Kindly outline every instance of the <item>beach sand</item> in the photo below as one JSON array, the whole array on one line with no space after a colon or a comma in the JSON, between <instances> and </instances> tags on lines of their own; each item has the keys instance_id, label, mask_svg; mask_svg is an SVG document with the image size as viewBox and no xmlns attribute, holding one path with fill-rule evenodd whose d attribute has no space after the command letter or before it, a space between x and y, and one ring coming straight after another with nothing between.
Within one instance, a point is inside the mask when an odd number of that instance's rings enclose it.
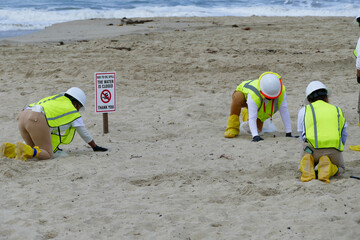
<instances>
[{"instance_id":1,"label":"beach sand","mask_svg":"<svg viewBox=\"0 0 360 240\"><path fill-rule=\"evenodd\" d=\"M87 94L86 111L81 112L87 127L98 145L109 148L108 152L95 154L77 134L72 144L61 147L69 156L44 161L0 159L1 204L0 211L0 239L180 239L185 240L220 239L357 239L360 233L360 181L349 177L360 176L360 153L348 150L348 146L360 144L357 109L358 85L356 81L355 59L352 53L360 32L350 17L252 17L184 18L154 18L141 20L154 20L142 24L122 25L121 19L98 19L57 24L35 34L0 40L0 98L1 142L21 141L16 119L23 106L45 97L62 92L73 86L81 87ZM256 78L265 71L273 71L281 74L285 86L294 135L296 131L297 113L304 103L305 88L310 81L321 80L332 90L331 102L343 109L348 125L348 139L344 152L346 171L343 175L333 178L329 184L316 180L306 183L301 182L299 168L301 144L300 139L286 138L280 114L275 114L273 120L278 131L263 134L264 142L251 143L251 136L243 133L231 140L223 137L229 114L232 93L241 81ZM103 115L95 112L94 72L116 71L117 111L109 114L109 134L103 134Z\"/></svg>"}]
</instances>

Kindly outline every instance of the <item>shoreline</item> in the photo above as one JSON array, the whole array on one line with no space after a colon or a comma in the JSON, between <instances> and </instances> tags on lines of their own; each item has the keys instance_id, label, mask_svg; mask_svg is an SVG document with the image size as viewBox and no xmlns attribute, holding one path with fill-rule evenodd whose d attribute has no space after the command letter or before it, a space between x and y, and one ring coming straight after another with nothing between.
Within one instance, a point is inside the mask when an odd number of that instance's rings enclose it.
<instances>
[{"instance_id":1,"label":"shoreline","mask_svg":"<svg viewBox=\"0 0 360 240\"><path fill-rule=\"evenodd\" d=\"M272 21L278 19L278 20L291 19L317 19L321 20L328 19L347 19L351 20L350 17L305 16L299 17L277 17L255 16L246 17L224 16L218 17L165 17L143 18L135 18L97 19L77 20L54 24L42 30L29 30L29 34L22 34L26 31L20 31L18 36L0 37L0 43L44 43L65 42L100 39L103 38L116 37L131 34L145 34L159 32L193 30L204 28L215 27L228 24L231 25L231 23L226 23L226 20L233 19L233 21L246 20L243 22L251 22L251 19L268 19ZM146 21L143 23L138 23L126 24L130 21ZM10 34L17 34L10 32Z\"/></svg>"},{"instance_id":2,"label":"shoreline","mask_svg":"<svg viewBox=\"0 0 360 240\"><path fill-rule=\"evenodd\" d=\"M38 29L40 30L16 30L4 31L0 31L0 41L3 40L8 39L14 37L21 37L37 32L42 31L42 29Z\"/></svg>"},{"instance_id":3,"label":"shoreline","mask_svg":"<svg viewBox=\"0 0 360 240\"><path fill-rule=\"evenodd\" d=\"M4 38L0 39L0 42L23 43L43 43L66 42L98 39L121 36L131 34L144 34L158 32L189 30L198 28L216 26L210 21L204 21L197 17L181 18L172 17L170 18L133 18L129 19L125 18L119 19L98 19L78 20L67 22L54 24L40 31L38 31L26 35Z\"/></svg>"},{"instance_id":4,"label":"shoreline","mask_svg":"<svg viewBox=\"0 0 360 240\"><path fill-rule=\"evenodd\" d=\"M360 176L360 159L359 152L349 150L349 145L360 145L360 131L358 125L357 100L359 92L353 52L359 33L359 27L352 25L352 18L345 17L253 17L172 18L150 18L157 21L131 26L118 26L120 19L75 21L54 25L37 33L0 42L1 51L0 66L0 97L1 143L23 141L18 129L17 117L23 106L74 87L80 87L86 94L86 110L80 112L86 127L98 145L110 149L105 153L94 152L77 133L72 144L60 146L67 155L44 161L29 160L25 162L12 159L0 159L0 181L2 188L0 212L0 239L75 239L154 239L158 240L181 239L321 239L330 235L335 239L357 239L360 233L359 181L349 176ZM264 141L252 143L252 136L243 132L234 139L224 138L233 92L242 81L258 78L266 70L280 74L285 88L293 135L297 135L297 113L304 104L306 86L310 81L319 80L332 90L329 101L342 109L348 125L348 136L343 155L347 171L331 179L329 185L316 179L306 183L301 182L299 169L301 145L300 139L285 137L285 129L279 112L273 115L273 123L278 130L261 135ZM103 134L103 117L95 111L94 72L116 72L116 111L108 115L109 133Z\"/></svg>"}]
</instances>

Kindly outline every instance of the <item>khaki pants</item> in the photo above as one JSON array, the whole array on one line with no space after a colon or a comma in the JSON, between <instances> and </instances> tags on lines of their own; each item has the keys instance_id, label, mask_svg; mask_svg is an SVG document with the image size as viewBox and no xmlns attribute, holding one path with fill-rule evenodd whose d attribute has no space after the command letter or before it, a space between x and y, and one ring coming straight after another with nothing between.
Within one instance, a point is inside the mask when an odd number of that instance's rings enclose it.
<instances>
[{"instance_id":1,"label":"khaki pants","mask_svg":"<svg viewBox=\"0 0 360 240\"><path fill-rule=\"evenodd\" d=\"M50 129L48 125L44 114L40 112L35 112L29 109L27 109L20 112L18 120L19 120L18 125L20 133L26 144L32 147L37 146L39 147L41 151L38 157L40 159L49 159L53 156L52 143Z\"/></svg>"},{"instance_id":2,"label":"khaki pants","mask_svg":"<svg viewBox=\"0 0 360 240\"><path fill-rule=\"evenodd\" d=\"M321 156L328 156L331 162L340 168L340 172L337 175L341 174L345 172L345 166L343 157L342 152L337 150L337 149L332 148L316 149L314 148L309 144L305 142L302 146L302 152L301 159L305 154L309 154L303 150L307 147L308 147L313 151L312 155L314 159L314 165L316 166L318 163Z\"/></svg>"}]
</instances>

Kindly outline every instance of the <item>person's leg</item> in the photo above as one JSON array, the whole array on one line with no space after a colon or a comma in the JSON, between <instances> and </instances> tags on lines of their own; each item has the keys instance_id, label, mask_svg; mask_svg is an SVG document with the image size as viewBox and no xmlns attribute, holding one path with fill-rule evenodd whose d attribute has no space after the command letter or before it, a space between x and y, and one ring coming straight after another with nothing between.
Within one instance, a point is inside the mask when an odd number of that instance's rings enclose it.
<instances>
[{"instance_id":1,"label":"person's leg","mask_svg":"<svg viewBox=\"0 0 360 240\"><path fill-rule=\"evenodd\" d=\"M316 149L316 150L313 155L315 160L315 166L319 162L321 157L324 156L328 156L332 164L337 165L335 166L339 167L339 172L335 175L339 175L345 172L345 165L342 152L332 148L325 148L323 149Z\"/></svg>"},{"instance_id":2,"label":"person's leg","mask_svg":"<svg viewBox=\"0 0 360 240\"><path fill-rule=\"evenodd\" d=\"M301 146L300 156L301 160L300 162L299 169L302 172L301 181L305 182L307 181L311 181L312 179L316 179L315 166L317 165L316 152L317 149L312 148L308 143L304 142L303 142ZM308 147L312 152L313 153L310 153L304 150Z\"/></svg>"},{"instance_id":3,"label":"person's leg","mask_svg":"<svg viewBox=\"0 0 360 240\"><path fill-rule=\"evenodd\" d=\"M230 109L230 118L229 116L227 127L224 136L228 138L232 138L238 135L239 133L239 127L240 125L239 116L241 112L241 108L243 107L247 107L246 101L245 97L243 93L238 91L235 91L232 96L232 103Z\"/></svg>"},{"instance_id":4,"label":"person's leg","mask_svg":"<svg viewBox=\"0 0 360 240\"><path fill-rule=\"evenodd\" d=\"M22 136L27 144L28 145L33 148L37 145L40 149L40 154L36 157L41 160L52 158L53 153L52 148L52 142L51 138L50 129L48 125L44 113L34 112L30 110L25 110L23 114L20 115L19 120L19 128Z\"/></svg>"},{"instance_id":5,"label":"person's leg","mask_svg":"<svg viewBox=\"0 0 360 240\"><path fill-rule=\"evenodd\" d=\"M243 107L247 107L245 96L242 92L236 91L235 90L232 96L232 101L230 111L230 116L235 114L235 115L239 116L241 111L242 106Z\"/></svg>"},{"instance_id":6,"label":"person's leg","mask_svg":"<svg viewBox=\"0 0 360 240\"><path fill-rule=\"evenodd\" d=\"M318 169L318 179L327 183L331 182L330 181L329 179L333 176L337 174L340 170L336 165L331 162L329 157L327 156L323 156L321 157L320 157Z\"/></svg>"},{"instance_id":7,"label":"person's leg","mask_svg":"<svg viewBox=\"0 0 360 240\"><path fill-rule=\"evenodd\" d=\"M32 110L24 110L19 114L18 121L18 127L21 135L26 144L32 147L36 145L34 143L32 140L30 135L26 129L25 126L26 122L28 118L28 116L31 111Z\"/></svg>"},{"instance_id":8,"label":"person's leg","mask_svg":"<svg viewBox=\"0 0 360 240\"><path fill-rule=\"evenodd\" d=\"M262 130L264 122L263 122L259 119L257 119L257 124L258 132L260 133Z\"/></svg>"},{"instance_id":9,"label":"person's leg","mask_svg":"<svg viewBox=\"0 0 360 240\"><path fill-rule=\"evenodd\" d=\"M329 148L325 148L323 149L317 149L314 153L314 158L318 159L318 179L325 182L329 183L332 176L339 175L345 172L345 166L343 158L342 152L339 151L335 149Z\"/></svg>"},{"instance_id":10,"label":"person's leg","mask_svg":"<svg viewBox=\"0 0 360 240\"><path fill-rule=\"evenodd\" d=\"M308 153L305 153L300 162L300 166L299 169L302 173L301 177L301 181L304 182L311 181L311 180L316 178L315 172L314 169L314 159L312 155Z\"/></svg>"}]
</instances>

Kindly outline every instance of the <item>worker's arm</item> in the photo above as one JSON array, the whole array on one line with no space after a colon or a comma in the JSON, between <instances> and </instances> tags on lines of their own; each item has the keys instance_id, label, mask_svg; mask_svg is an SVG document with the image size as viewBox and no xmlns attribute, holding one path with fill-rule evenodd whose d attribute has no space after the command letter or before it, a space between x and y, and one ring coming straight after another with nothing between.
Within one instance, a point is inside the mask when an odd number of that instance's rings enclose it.
<instances>
[{"instance_id":1,"label":"worker's arm","mask_svg":"<svg viewBox=\"0 0 360 240\"><path fill-rule=\"evenodd\" d=\"M290 116L287 105L286 93L285 92L283 100L280 106L279 111L284 125L286 133L286 137L292 137L292 128Z\"/></svg>"},{"instance_id":2,"label":"worker's arm","mask_svg":"<svg viewBox=\"0 0 360 240\"><path fill-rule=\"evenodd\" d=\"M305 107L302 107L299 111L298 113L297 128L300 138L303 141L305 141L305 136L304 123Z\"/></svg>"},{"instance_id":3,"label":"worker's arm","mask_svg":"<svg viewBox=\"0 0 360 240\"><path fill-rule=\"evenodd\" d=\"M81 138L87 143L91 146L94 151L106 151L109 149L98 146L94 141L92 137L88 131L85 127L84 123L81 117L73 121L72 126L75 127Z\"/></svg>"},{"instance_id":4,"label":"worker's arm","mask_svg":"<svg viewBox=\"0 0 360 240\"><path fill-rule=\"evenodd\" d=\"M248 114L249 120L248 118L249 123L249 127L252 135L252 137L258 136L259 135L257 125L257 111L258 107L253 99L252 99L250 94L248 94L247 99L248 110Z\"/></svg>"}]
</instances>

